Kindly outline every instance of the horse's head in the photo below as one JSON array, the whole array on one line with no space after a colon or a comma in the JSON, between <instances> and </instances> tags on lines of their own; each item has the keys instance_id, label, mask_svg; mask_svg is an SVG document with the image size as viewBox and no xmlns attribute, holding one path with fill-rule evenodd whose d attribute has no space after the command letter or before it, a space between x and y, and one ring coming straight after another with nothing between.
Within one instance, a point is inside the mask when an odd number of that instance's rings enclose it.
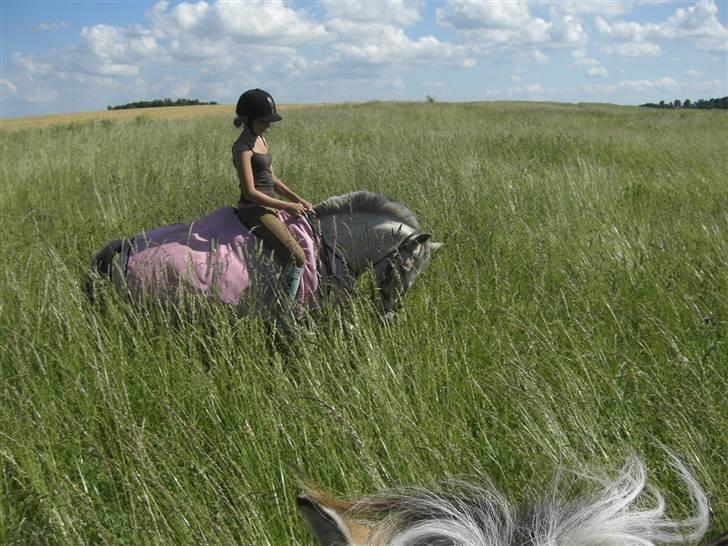
<instances>
[{"instance_id":1,"label":"horse's head","mask_svg":"<svg viewBox=\"0 0 728 546\"><path fill-rule=\"evenodd\" d=\"M404 238L388 255L375 264L374 268L375 278L380 289L382 309L385 321L393 318L395 312L401 308L404 295L409 291L418 276L427 269L431 261L433 253L442 247L443 243L433 242L429 233L414 233Z\"/></svg>"},{"instance_id":2,"label":"horse's head","mask_svg":"<svg viewBox=\"0 0 728 546\"><path fill-rule=\"evenodd\" d=\"M376 193L360 191L330 198L315 207L315 211L320 221L321 235L325 246L336 249L338 259L344 263L352 280L372 269L381 300L381 310L386 321L401 307L403 297L412 286L417 276L429 266L433 254L443 243L432 242L430 234L422 232L414 212L401 202Z\"/></svg>"}]
</instances>

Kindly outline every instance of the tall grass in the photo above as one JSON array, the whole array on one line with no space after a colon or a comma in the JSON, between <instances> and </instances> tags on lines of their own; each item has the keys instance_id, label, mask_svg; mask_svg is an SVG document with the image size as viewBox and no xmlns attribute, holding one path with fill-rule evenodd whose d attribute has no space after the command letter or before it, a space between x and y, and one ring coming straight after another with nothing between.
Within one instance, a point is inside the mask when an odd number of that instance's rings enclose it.
<instances>
[{"instance_id":1,"label":"tall grass","mask_svg":"<svg viewBox=\"0 0 728 546\"><path fill-rule=\"evenodd\" d=\"M269 134L277 174L312 201L362 188L382 192L411 205L423 225L447 244L409 296L397 324L382 327L359 298L347 313L358 329L351 334L332 320L317 324L317 336L285 351L270 343L263 324L216 306L179 318L173 309L130 308L108 290L105 306L90 306L80 291L80 274L94 251L108 240L167 223L189 221L238 199L229 146L236 136L228 118L164 121L141 117L130 123L102 122L0 133L2 151L0 327L0 472L0 543L190 543L309 544L293 506L302 479L345 494L398 484L422 484L450 475L487 474L518 500L536 496L559 466L618 468L630 451L640 453L670 497L675 516L691 512L690 504L657 444L669 446L692 468L712 499L714 533L728 526L728 348L728 165L725 160L728 120L723 112L661 111L604 106L531 104L369 104L293 110Z\"/></svg>"}]
</instances>

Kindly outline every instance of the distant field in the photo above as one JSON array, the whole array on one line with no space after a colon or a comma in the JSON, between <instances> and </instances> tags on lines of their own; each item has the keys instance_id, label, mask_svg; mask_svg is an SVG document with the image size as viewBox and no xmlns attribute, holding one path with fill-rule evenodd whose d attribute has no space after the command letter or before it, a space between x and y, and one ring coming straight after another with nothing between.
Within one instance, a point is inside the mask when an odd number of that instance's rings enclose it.
<instances>
[{"instance_id":1,"label":"distant field","mask_svg":"<svg viewBox=\"0 0 728 546\"><path fill-rule=\"evenodd\" d=\"M149 118L169 120L192 119L201 117L226 116L232 119L234 115L235 105L198 105L196 106L185 106L131 109L40 116L6 119L0 120L0 130L10 130L30 128L41 128L53 125L99 121L123 121L133 120L140 116ZM281 112L307 106L318 106L316 105L280 105Z\"/></svg>"},{"instance_id":2,"label":"distant field","mask_svg":"<svg viewBox=\"0 0 728 546\"><path fill-rule=\"evenodd\" d=\"M448 476L485 474L520 501L539 495L557 468L617 470L631 451L643 457L677 518L693 510L658 444L669 446L693 471L712 499L712 536L728 528L728 272L728 113L720 111L667 111L614 106L517 103L447 104L372 103L283 109L285 120L269 133L277 173L312 202L361 188L382 192L411 205L423 226L447 244L408 297L397 323L384 327L373 318L363 288L346 315L358 328L352 335L333 317L289 353L271 347L262 324L248 317L236 321L224 307L180 320L172 310L130 308L108 291L106 306L89 305L78 281L92 254L108 240L167 223L188 222L237 199L239 191L229 156L235 136L230 105L104 112L87 118L58 117L0 134L2 161L0 257L0 544L311 544L294 507L300 481L307 479L346 495L401 484L423 484Z\"/></svg>"}]
</instances>

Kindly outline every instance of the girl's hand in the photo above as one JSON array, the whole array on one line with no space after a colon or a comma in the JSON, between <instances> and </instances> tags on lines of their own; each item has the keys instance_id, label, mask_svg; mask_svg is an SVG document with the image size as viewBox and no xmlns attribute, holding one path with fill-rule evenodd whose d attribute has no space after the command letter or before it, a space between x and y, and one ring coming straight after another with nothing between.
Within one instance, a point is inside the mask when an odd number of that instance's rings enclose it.
<instances>
[{"instance_id":1,"label":"girl's hand","mask_svg":"<svg viewBox=\"0 0 728 546\"><path fill-rule=\"evenodd\" d=\"M306 208L302 203L297 203L289 202L285 208L286 212L288 212L293 215L297 217L303 216L305 214Z\"/></svg>"},{"instance_id":2,"label":"girl's hand","mask_svg":"<svg viewBox=\"0 0 728 546\"><path fill-rule=\"evenodd\" d=\"M309 211L313 211L313 205L305 199L299 198L297 202L304 206L305 210Z\"/></svg>"}]
</instances>

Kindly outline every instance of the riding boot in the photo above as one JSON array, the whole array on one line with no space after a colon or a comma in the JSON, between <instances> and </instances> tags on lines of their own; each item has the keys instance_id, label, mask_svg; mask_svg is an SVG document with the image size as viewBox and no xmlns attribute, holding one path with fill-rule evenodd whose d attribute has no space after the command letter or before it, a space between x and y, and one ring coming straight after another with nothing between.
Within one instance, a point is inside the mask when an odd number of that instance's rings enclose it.
<instances>
[{"instance_id":1,"label":"riding boot","mask_svg":"<svg viewBox=\"0 0 728 546\"><path fill-rule=\"evenodd\" d=\"M277 318L279 328L284 335L291 336L295 334L296 324L296 319L294 313L294 307L303 272L303 268L296 266L295 263L291 263L284 267L280 277L281 283L281 292L278 303L279 309L279 314Z\"/></svg>"}]
</instances>

